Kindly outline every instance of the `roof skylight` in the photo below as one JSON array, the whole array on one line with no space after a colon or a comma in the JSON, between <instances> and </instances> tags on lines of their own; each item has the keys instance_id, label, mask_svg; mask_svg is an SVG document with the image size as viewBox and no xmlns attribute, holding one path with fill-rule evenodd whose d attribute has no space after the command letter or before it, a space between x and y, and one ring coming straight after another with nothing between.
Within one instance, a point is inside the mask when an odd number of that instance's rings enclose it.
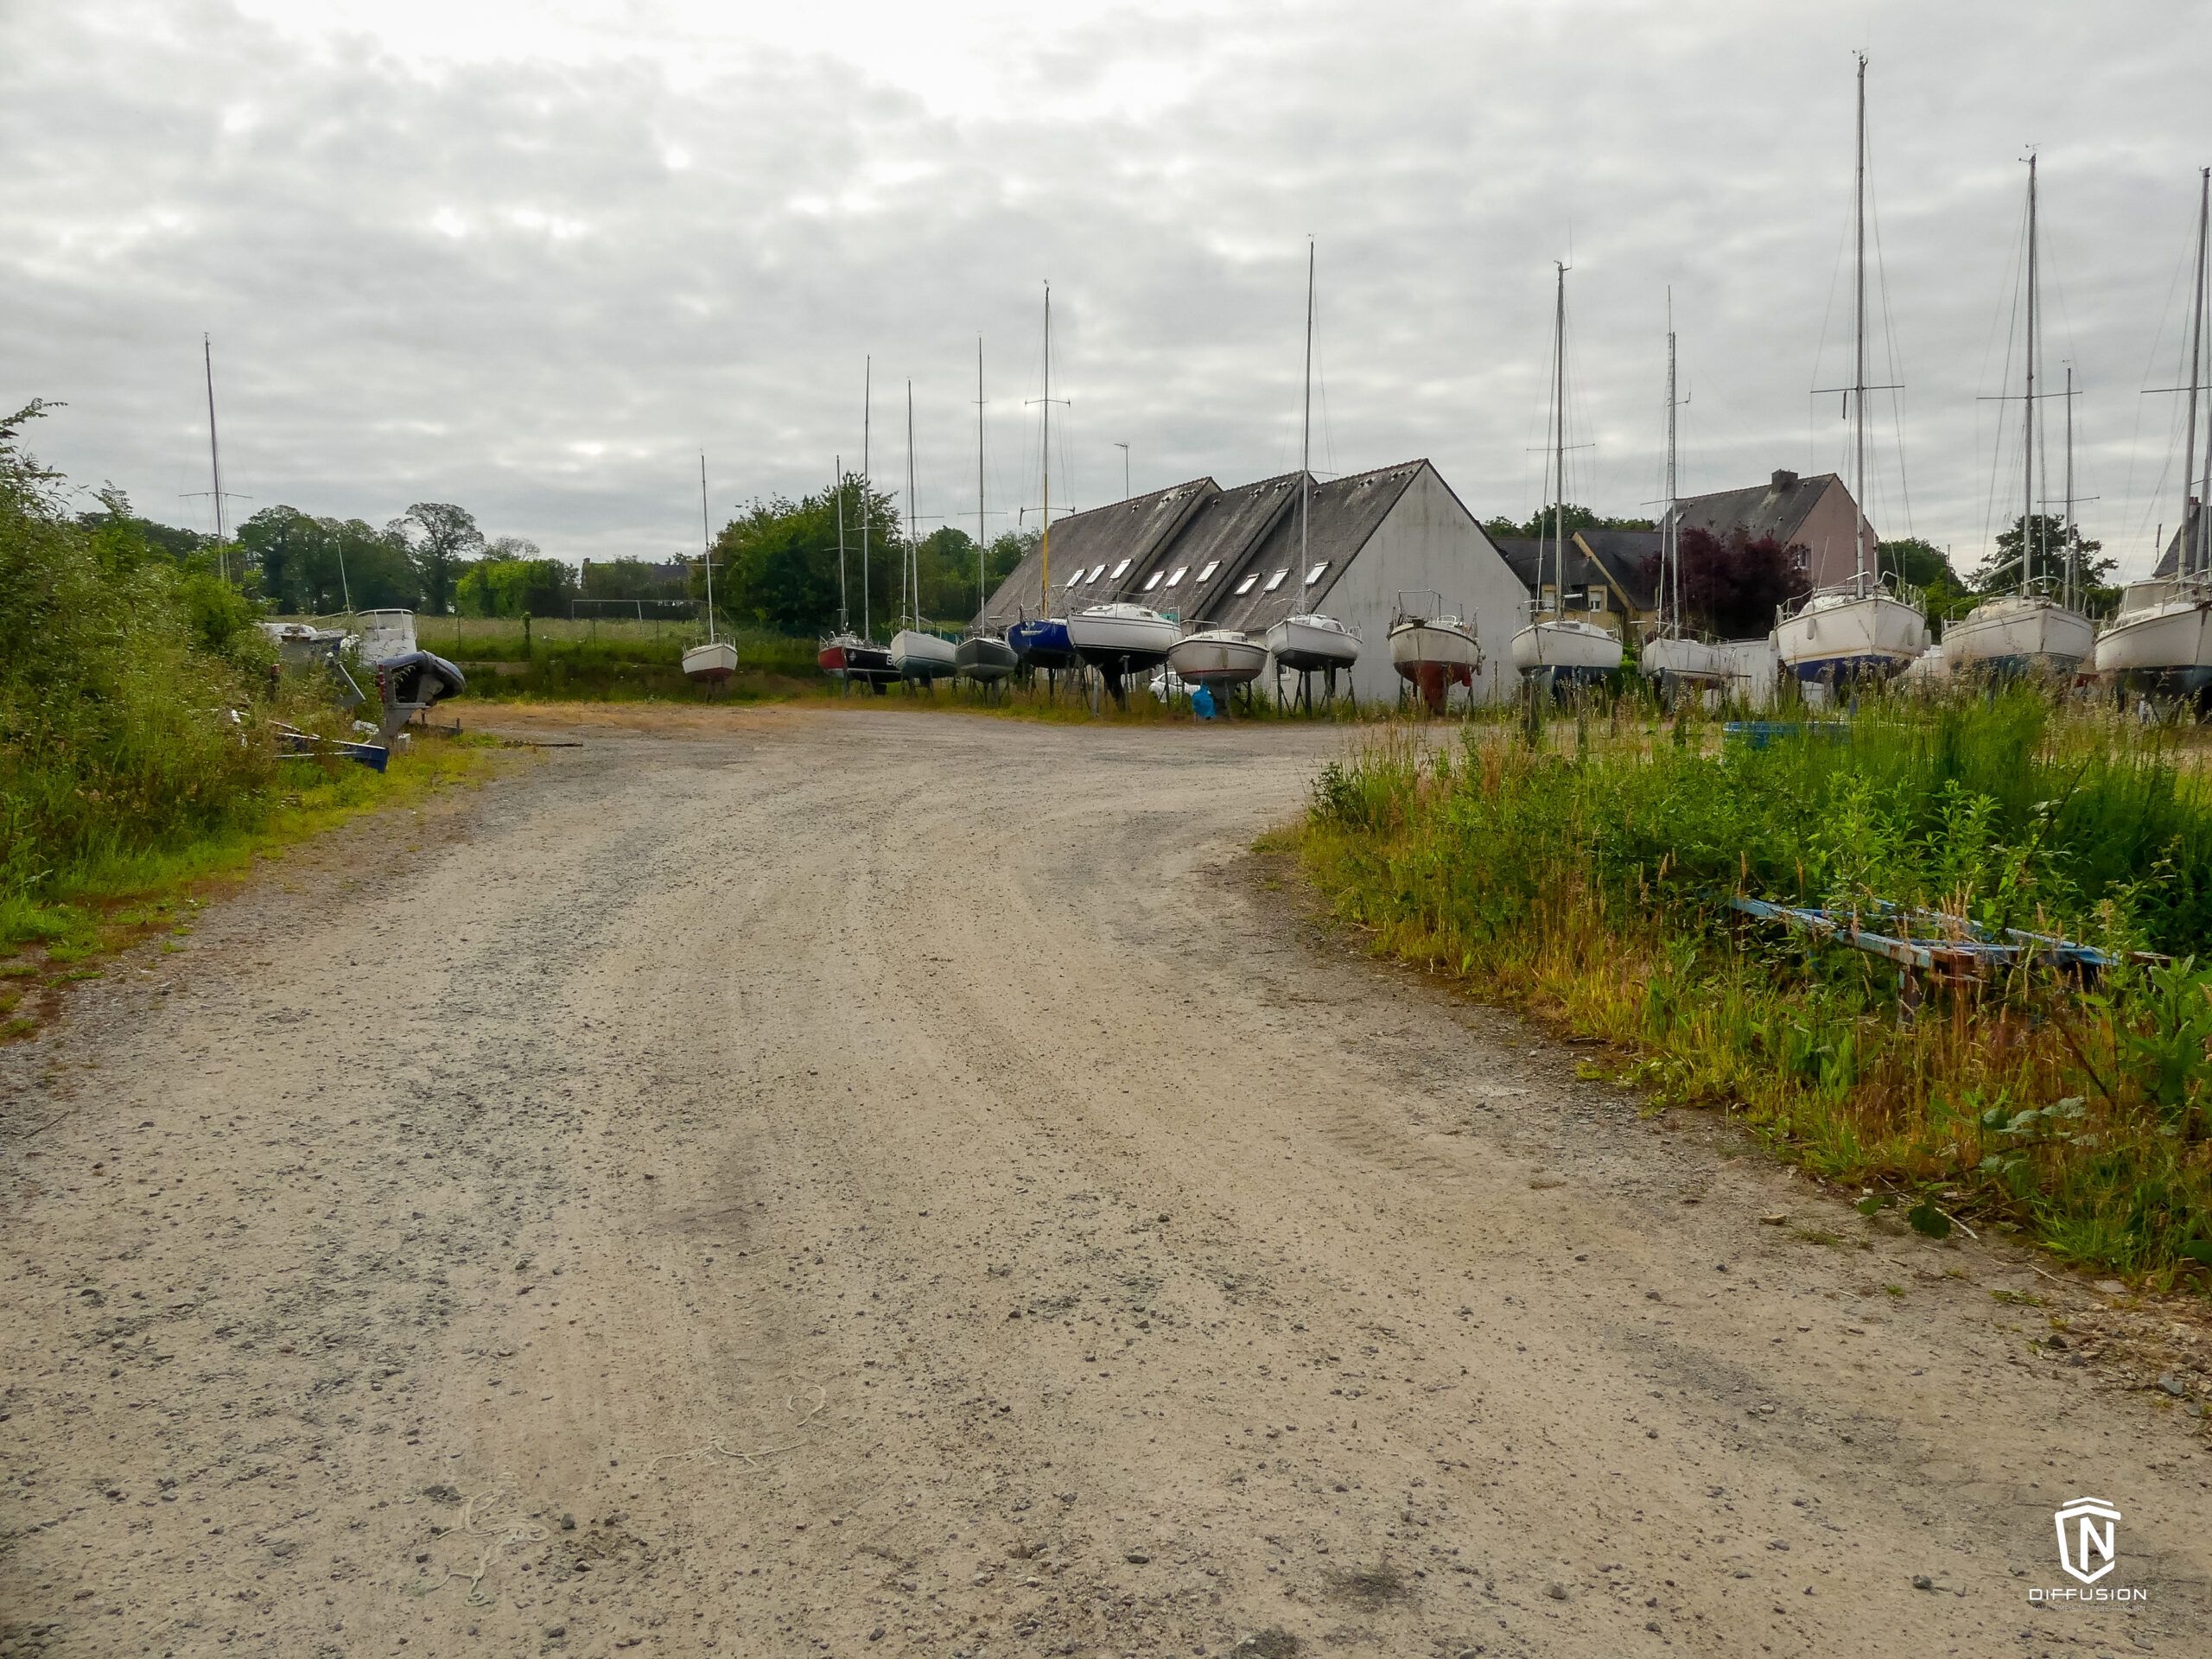
<instances>
[{"instance_id":1,"label":"roof skylight","mask_svg":"<svg viewBox=\"0 0 2212 1659\"><path fill-rule=\"evenodd\" d=\"M1256 573L1245 576L1236 587L1233 591L1234 594L1240 596L1249 593L1259 579Z\"/></svg>"},{"instance_id":2,"label":"roof skylight","mask_svg":"<svg viewBox=\"0 0 2212 1659\"><path fill-rule=\"evenodd\" d=\"M1111 574L1114 580L1118 581L1124 575L1130 567L1132 560L1125 557L1115 565Z\"/></svg>"},{"instance_id":3,"label":"roof skylight","mask_svg":"<svg viewBox=\"0 0 2212 1659\"><path fill-rule=\"evenodd\" d=\"M1143 585L1143 591L1149 592L1158 587L1162 578L1162 573L1155 570Z\"/></svg>"},{"instance_id":4,"label":"roof skylight","mask_svg":"<svg viewBox=\"0 0 2212 1659\"><path fill-rule=\"evenodd\" d=\"M1267 592L1273 592L1281 584L1289 573L1287 569L1278 569L1270 576L1262 591Z\"/></svg>"},{"instance_id":5,"label":"roof skylight","mask_svg":"<svg viewBox=\"0 0 2212 1659\"><path fill-rule=\"evenodd\" d=\"M1325 560L1313 564L1305 575L1303 586L1309 587L1314 585L1328 569L1330 562Z\"/></svg>"},{"instance_id":6,"label":"roof skylight","mask_svg":"<svg viewBox=\"0 0 2212 1659\"><path fill-rule=\"evenodd\" d=\"M1220 560L1211 560L1205 564L1200 570L1197 578L1198 582L1202 583L1209 580L1219 567Z\"/></svg>"},{"instance_id":7,"label":"roof skylight","mask_svg":"<svg viewBox=\"0 0 2212 1659\"><path fill-rule=\"evenodd\" d=\"M1102 562L1092 569L1084 579L1086 583L1094 582L1098 580L1106 569L1105 563Z\"/></svg>"},{"instance_id":8,"label":"roof skylight","mask_svg":"<svg viewBox=\"0 0 2212 1659\"><path fill-rule=\"evenodd\" d=\"M1171 588L1179 584L1188 569L1188 566L1178 566L1168 577L1166 585Z\"/></svg>"}]
</instances>

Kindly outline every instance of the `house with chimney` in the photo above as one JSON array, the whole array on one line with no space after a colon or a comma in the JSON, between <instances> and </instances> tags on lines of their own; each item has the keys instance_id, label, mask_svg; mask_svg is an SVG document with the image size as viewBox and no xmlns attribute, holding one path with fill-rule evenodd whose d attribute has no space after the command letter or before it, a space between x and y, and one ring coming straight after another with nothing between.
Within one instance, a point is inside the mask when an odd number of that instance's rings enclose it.
<instances>
[{"instance_id":1,"label":"house with chimney","mask_svg":"<svg viewBox=\"0 0 2212 1659\"><path fill-rule=\"evenodd\" d=\"M1770 538L1796 550L1799 565L1816 589L1848 582L1860 566L1853 536L1861 537L1866 569L1878 570L1878 537L1871 523L1864 522L1848 488L1835 473L1804 477L1790 470L1775 470L1767 485L1683 498L1673 511L1680 530L1700 529L1726 541L1740 531L1752 542Z\"/></svg>"}]
</instances>

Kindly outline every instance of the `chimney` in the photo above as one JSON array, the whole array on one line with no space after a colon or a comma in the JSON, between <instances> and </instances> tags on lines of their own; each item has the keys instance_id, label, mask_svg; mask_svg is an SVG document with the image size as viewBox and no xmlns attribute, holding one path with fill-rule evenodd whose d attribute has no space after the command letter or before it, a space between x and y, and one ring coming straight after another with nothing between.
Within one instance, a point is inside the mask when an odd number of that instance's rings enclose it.
<instances>
[{"instance_id":1,"label":"chimney","mask_svg":"<svg viewBox=\"0 0 2212 1659\"><path fill-rule=\"evenodd\" d=\"M1770 476L1770 493L1781 494L1793 488L1799 481L1799 475L1794 472L1783 469L1777 469Z\"/></svg>"}]
</instances>

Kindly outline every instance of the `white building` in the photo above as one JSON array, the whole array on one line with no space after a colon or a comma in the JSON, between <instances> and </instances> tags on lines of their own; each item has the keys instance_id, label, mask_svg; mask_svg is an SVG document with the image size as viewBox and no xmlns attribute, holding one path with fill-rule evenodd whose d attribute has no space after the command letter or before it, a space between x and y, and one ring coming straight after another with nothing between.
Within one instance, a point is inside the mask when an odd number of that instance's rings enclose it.
<instances>
[{"instance_id":1,"label":"white building","mask_svg":"<svg viewBox=\"0 0 2212 1659\"><path fill-rule=\"evenodd\" d=\"M1402 686L1389 656L1388 631L1400 593L1435 592L1448 609L1473 619L1484 659L1473 691L1478 701L1501 701L1515 690L1507 643L1525 620L1527 592L1474 518L1426 459L1311 485L1301 512L1299 474L1282 475L1224 491L1206 478L1068 518L1051 529L1049 614L1062 617L1087 606L1122 600L1174 614L1188 629L1233 627L1258 640L1273 623L1292 613L1325 613L1357 628L1364 644L1351 685L1361 701L1395 700ZM1032 551L991 596L977 622L990 632L1045 613L1042 548Z\"/></svg>"}]
</instances>

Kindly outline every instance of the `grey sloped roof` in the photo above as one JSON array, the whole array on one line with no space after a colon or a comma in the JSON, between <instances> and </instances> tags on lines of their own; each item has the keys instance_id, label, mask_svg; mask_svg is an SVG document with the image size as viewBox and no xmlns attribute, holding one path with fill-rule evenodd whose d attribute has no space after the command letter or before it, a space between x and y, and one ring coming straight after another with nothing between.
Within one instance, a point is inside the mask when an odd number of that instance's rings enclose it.
<instances>
[{"instance_id":1,"label":"grey sloped roof","mask_svg":"<svg viewBox=\"0 0 2212 1659\"><path fill-rule=\"evenodd\" d=\"M1246 594L1235 594L1242 576L1204 610L1206 623L1257 635L1287 615L1325 608L1328 593L1406 492L1427 461L1416 460L1312 485L1306 500L1303 552L1296 474L1287 480L1286 510L1274 518L1243 564L1243 573L1259 577ZM1324 563L1327 567L1311 586L1306 585L1306 569ZM1281 584L1269 592L1268 582L1277 569L1287 572Z\"/></svg>"},{"instance_id":2,"label":"grey sloped roof","mask_svg":"<svg viewBox=\"0 0 2212 1659\"><path fill-rule=\"evenodd\" d=\"M1611 578L1614 586L1637 611L1650 611L1656 606L1655 578L1644 575L1644 563L1660 552L1663 537L1658 531L1585 530L1576 532L1574 538Z\"/></svg>"},{"instance_id":3,"label":"grey sloped roof","mask_svg":"<svg viewBox=\"0 0 2212 1659\"><path fill-rule=\"evenodd\" d=\"M2198 500L2191 499L2187 512L2187 523L2177 529L2169 542L2152 573L2153 577L2170 577L2178 573L2184 537L2202 514L2202 507Z\"/></svg>"},{"instance_id":4,"label":"grey sloped roof","mask_svg":"<svg viewBox=\"0 0 2212 1659\"><path fill-rule=\"evenodd\" d=\"M1531 597L1535 594L1539 559L1548 583L1559 583L1558 550L1549 540L1492 537L1492 543ZM1570 540L1564 552L1565 586L1572 588L1606 582L1606 572L1592 560L1587 552Z\"/></svg>"},{"instance_id":5,"label":"grey sloped roof","mask_svg":"<svg viewBox=\"0 0 2212 1659\"><path fill-rule=\"evenodd\" d=\"M1161 546L1173 538L1193 512L1220 490L1211 478L1203 478L1071 516L1052 527L1049 542L1053 614L1063 613L1067 576L1103 563L1109 569L1124 558L1131 560L1133 571L1150 560ZM1042 546L1030 550L990 597L976 620L982 627L996 632L1024 614L1033 617L1046 613L1040 581L1046 549ZM1096 588L1102 598L1110 596L1112 590L1103 577ZM1080 602L1096 602L1077 589Z\"/></svg>"},{"instance_id":6,"label":"grey sloped roof","mask_svg":"<svg viewBox=\"0 0 2212 1659\"><path fill-rule=\"evenodd\" d=\"M1678 505L1680 526L1701 529L1724 537L1741 528L1753 541L1771 537L1787 546L1827 487L1840 481L1834 473L1803 477L1785 470L1777 470L1765 485L1681 499Z\"/></svg>"},{"instance_id":7,"label":"grey sloped roof","mask_svg":"<svg viewBox=\"0 0 2212 1659\"><path fill-rule=\"evenodd\" d=\"M1263 537L1287 512L1295 512L1298 474L1291 474L1252 482L1216 493L1198 506L1173 542L1159 550L1145 569L1131 571L1128 596L1155 608L1173 609L1187 623L1226 626L1216 621L1231 587L1251 562ZM1176 589L1142 587L1152 569L1171 574L1179 566L1189 572ZM1095 601L1086 590L1080 596L1084 603L1096 603L1116 595L1103 592ZM1210 563L1217 567L1203 584L1198 578Z\"/></svg>"}]
</instances>

